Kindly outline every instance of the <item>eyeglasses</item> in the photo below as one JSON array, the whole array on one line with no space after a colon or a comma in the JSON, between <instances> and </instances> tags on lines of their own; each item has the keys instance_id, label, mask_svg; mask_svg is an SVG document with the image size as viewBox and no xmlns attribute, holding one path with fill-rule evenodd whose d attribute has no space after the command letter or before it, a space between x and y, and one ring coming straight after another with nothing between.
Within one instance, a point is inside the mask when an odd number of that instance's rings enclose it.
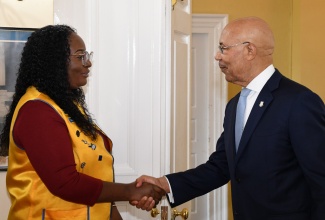
<instances>
[{"instance_id":1,"label":"eyeglasses","mask_svg":"<svg viewBox=\"0 0 325 220\"><path fill-rule=\"evenodd\" d=\"M85 66L86 66L88 62L92 62L93 52L90 52L90 53L86 51L82 52L84 53L78 54L73 54L70 56L77 56L77 58L82 60L82 65Z\"/></svg>"},{"instance_id":2,"label":"eyeglasses","mask_svg":"<svg viewBox=\"0 0 325 220\"><path fill-rule=\"evenodd\" d=\"M222 55L225 49L226 50L230 48L245 44L249 44L251 42L244 42L242 43L238 43L233 45L227 46L219 45L218 47L221 53Z\"/></svg>"}]
</instances>

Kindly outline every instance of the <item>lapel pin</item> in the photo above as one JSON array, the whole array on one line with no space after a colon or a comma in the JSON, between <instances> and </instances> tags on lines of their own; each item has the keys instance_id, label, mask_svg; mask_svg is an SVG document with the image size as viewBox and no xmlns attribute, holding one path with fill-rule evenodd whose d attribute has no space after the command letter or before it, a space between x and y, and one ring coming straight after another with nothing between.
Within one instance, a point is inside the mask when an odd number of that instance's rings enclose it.
<instances>
[{"instance_id":1,"label":"lapel pin","mask_svg":"<svg viewBox=\"0 0 325 220\"><path fill-rule=\"evenodd\" d=\"M264 105L264 101L262 101L259 103L259 107L263 107Z\"/></svg>"},{"instance_id":2,"label":"lapel pin","mask_svg":"<svg viewBox=\"0 0 325 220\"><path fill-rule=\"evenodd\" d=\"M92 148L92 150L95 150L96 149L96 145L91 143L88 147Z\"/></svg>"}]
</instances>

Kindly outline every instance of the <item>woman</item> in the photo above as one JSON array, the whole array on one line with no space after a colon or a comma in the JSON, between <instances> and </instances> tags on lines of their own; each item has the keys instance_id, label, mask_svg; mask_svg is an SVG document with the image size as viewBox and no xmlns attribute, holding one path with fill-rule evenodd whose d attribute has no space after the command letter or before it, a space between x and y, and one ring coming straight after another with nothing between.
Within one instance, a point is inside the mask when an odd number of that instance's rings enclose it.
<instances>
[{"instance_id":1,"label":"woman","mask_svg":"<svg viewBox=\"0 0 325 220\"><path fill-rule=\"evenodd\" d=\"M122 219L113 201L123 201L140 200L144 195L151 203L158 202L165 193L159 188L150 184L137 189L134 183L126 184L114 183L112 148L112 142L94 123L86 106L84 93L81 87L86 85L90 67L92 54L87 52L84 42L71 27L64 25L50 25L35 31L29 38L23 50L13 99L1 136L1 150L3 155L9 154L9 162L7 176L7 188L9 192L12 204L9 213L8 219L117 219Z\"/></svg>"}]
</instances>

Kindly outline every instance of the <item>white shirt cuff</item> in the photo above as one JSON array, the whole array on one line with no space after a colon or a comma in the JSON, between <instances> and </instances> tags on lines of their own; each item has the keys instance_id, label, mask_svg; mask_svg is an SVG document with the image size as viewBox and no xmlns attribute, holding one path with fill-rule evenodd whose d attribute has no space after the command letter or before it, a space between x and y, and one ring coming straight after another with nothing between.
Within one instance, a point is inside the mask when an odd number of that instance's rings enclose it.
<instances>
[{"instance_id":1,"label":"white shirt cuff","mask_svg":"<svg viewBox=\"0 0 325 220\"><path fill-rule=\"evenodd\" d=\"M170 185L168 178L165 176L164 176L166 179L168 183L170 191L171 192L167 193L168 199L169 197L169 202L172 203L174 203L174 199L171 186Z\"/></svg>"}]
</instances>

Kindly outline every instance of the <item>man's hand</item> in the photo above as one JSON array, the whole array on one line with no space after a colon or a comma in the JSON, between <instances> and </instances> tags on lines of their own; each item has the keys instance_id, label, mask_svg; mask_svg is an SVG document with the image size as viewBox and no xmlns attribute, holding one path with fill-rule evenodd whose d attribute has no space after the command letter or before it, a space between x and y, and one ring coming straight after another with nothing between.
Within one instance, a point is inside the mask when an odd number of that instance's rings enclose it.
<instances>
[{"instance_id":1,"label":"man's hand","mask_svg":"<svg viewBox=\"0 0 325 220\"><path fill-rule=\"evenodd\" d=\"M155 177L143 175L142 176L136 179L137 187L139 187L144 183L150 183L155 185L161 188L167 193L171 192L170 191L169 185L167 180L166 177L155 178Z\"/></svg>"}]
</instances>

